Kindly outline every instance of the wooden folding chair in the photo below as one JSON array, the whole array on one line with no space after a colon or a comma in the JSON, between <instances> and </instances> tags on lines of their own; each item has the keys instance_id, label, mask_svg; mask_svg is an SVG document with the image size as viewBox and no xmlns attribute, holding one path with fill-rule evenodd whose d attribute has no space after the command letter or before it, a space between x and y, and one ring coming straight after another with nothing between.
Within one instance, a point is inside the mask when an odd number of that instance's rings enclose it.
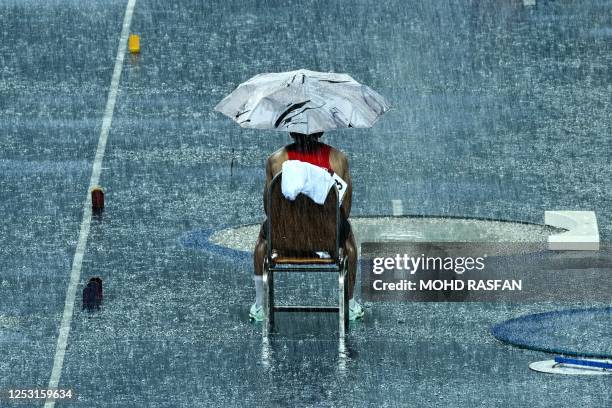
<instances>
[{"instance_id":1,"label":"wooden folding chair","mask_svg":"<svg viewBox=\"0 0 612 408\"><path fill-rule=\"evenodd\" d=\"M339 316L339 335L344 336L348 329L348 284L347 280L348 260L342 253L339 240L340 230L340 205L336 187L331 189L323 205L317 204L304 194L299 194L293 202L285 198L281 190L282 172L273 178L268 191L267 248L263 269L264 295L264 336L273 330L275 312L337 312ZM276 306L274 299L274 274L280 272L334 272L339 274L339 303L338 307L316 306ZM317 255L317 251L329 252L330 258L322 258Z\"/></svg>"}]
</instances>

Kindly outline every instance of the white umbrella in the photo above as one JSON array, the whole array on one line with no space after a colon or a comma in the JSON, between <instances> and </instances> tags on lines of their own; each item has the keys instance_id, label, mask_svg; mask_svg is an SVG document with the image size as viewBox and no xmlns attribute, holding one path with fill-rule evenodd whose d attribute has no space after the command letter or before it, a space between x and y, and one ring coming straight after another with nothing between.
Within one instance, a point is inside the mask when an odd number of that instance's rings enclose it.
<instances>
[{"instance_id":1,"label":"white umbrella","mask_svg":"<svg viewBox=\"0 0 612 408\"><path fill-rule=\"evenodd\" d=\"M327 73L301 69L294 71L279 73L266 73L257 75L242 84L215 106L215 110L220 112L231 118L245 128L268 129L309 134L341 128L370 128L382 114L390 109L390 105L386 99L367 86L359 83L347 74Z\"/></svg>"}]
</instances>

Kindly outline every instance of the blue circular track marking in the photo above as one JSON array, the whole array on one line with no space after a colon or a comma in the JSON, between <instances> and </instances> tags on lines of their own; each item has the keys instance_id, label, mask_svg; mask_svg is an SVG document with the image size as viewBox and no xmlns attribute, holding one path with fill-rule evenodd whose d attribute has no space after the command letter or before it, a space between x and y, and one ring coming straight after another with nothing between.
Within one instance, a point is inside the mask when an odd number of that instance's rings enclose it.
<instances>
[{"instance_id":1,"label":"blue circular track marking","mask_svg":"<svg viewBox=\"0 0 612 408\"><path fill-rule=\"evenodd\" d=\"M262 221L257 222L235 225L221 225L214 228L199 229L187 232L178 239L179 244L187 248L201 251L231 259L238 262L252 262L252 252L232 248L214 243L210 238L217 232L229 229L235 229L257 225ZM350 219L388 218L437 219L483 221L490 221L503 224L513 224L530 226L540 226L544 228L550 228L543 225L522 221L518 221L481 217L467 217L447 215L443 216L439 215L407 214L399 216L387 215L373 215L353 217ZM253 239L253 246L256 244Z\"/></svg>"},{"instance_id":2,"label":"blue circular track marking","mask_svg":"<svg viewBox=\"0 0 612 408\"><path fill-rule=\"evenodd\" d=\"M563 355L607 359L612 357L612 307L602 307L600 308L572 309L533 314L514 318L493 326L490 331L494 337L505 343L521 348Z\"/></svg>"},{"instance_id":3,"label":"blue circular track marking","mask_svg":"<svg viewBox=\"0 0 612 408\"><path fill-rule=\"evenodd\" d=\"M227 228L244 226L249 224L244 225L230 226L223 226L216 228L202 229L188 232L179 238L179 243L187 248L199 250L224 257L232 259L239 262L252 262L252 253L234 249L212 243L210 237L216 232Z\"/></svg>"}]
</instances>

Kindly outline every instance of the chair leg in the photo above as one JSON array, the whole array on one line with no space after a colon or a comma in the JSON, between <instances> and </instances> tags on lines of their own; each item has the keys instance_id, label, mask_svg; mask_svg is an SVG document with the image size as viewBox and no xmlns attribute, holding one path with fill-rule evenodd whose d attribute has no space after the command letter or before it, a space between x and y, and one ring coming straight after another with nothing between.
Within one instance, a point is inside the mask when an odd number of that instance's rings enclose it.
<instances>
[{"instance_id":1,"label":"chair leg","mask_svg":"<svg viewBox=\"0 0 612 408\"><path fill-rule=\"evenodd\" d=\"M344 323L345 321L344 317L347 312L344 305L344 300L345 284L343 275L341 270L340 272L339 279L339 317L338 315L339 323L339 336L343 338L346 334L346 327Z\"/></svg>"},{"instance_id":2,"label":"chair leg","mask_svg":"<svg viewBox=\"0 0 612 408\"><path fill-rule=\"evenodd\" d=\"M339 274L339 336L343 337L347 334L348 328L349 315L348 304L348 288L346 263L344 262Z\"/></svg>"},{"instance_id":3,"label":"chair leg","mask_svg":"<svg viewBox=\"0 0 612 408\"><path fill-rule=\"evenodd\" d=\"M264 314L263 331L263 335L266 336L270 333L272 329L273 319L273 305L272 307L273 300L272 289L273 291L272 273L268 270L268 266L267 262L264 262L263 273L263 283L264 295L263 304Z\"/></svg>"},{"instance_id":4,"label":"chair leg","mask_svg":"<svg viewBox=\"0 0 612 408\"><path fill-rule=\"evenodd\" d=\"M273 272L269 271L268 267L266 262L263 269L264 303L264 314L263 335L266 336L272 332L274 324L274 291Z\"/></svg>"},{"instance_id":5,"label":"chair leg","mask_svg":"<svg viewBox=\"0 0 612 408\"><path fill-rule=\"evenodd\" d=\"M273 329L275 321L275 304L274 287L274 283L273 272L269 271L268 276L268 285L269 319L269 327L270 331Z\"/></svg>"},{"instance_id":6,"label":"chair leg","mask_svg":"<svg viewBox=\"0 0 612 408\"><path fill-rule=\"evenodd\" d=\"M346 311L344 318L345 320L345 324L346 330L348 333L349 321L349 301L348 278L348 258L344 258L344 265L343 269L345 285L344 300L344 307Z\"/></svg>"}]
</instances>

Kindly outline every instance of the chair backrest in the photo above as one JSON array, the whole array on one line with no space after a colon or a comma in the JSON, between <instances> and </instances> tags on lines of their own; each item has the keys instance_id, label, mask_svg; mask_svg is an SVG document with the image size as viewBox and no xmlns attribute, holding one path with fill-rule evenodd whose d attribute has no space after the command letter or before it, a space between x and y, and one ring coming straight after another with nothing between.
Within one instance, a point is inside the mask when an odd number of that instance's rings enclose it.
<instances>
[{"instance_id":1,"label":"chair backrest","mask_svg":"<svg viewBox=\"0 0 612 408\"><path fill-rule=\"evenodd\" d=\"M331 188L323 205L318 204L304 194L299 194L294 201L288 200L283 194L281 188L282 172L276 175L270 184L268 192L268 256L272 255L272 251L302 255L318 251L327 251L334 259L338 259L340 215L340 209L337 191L336 187Z\"/></svg>"}]
</instances>

